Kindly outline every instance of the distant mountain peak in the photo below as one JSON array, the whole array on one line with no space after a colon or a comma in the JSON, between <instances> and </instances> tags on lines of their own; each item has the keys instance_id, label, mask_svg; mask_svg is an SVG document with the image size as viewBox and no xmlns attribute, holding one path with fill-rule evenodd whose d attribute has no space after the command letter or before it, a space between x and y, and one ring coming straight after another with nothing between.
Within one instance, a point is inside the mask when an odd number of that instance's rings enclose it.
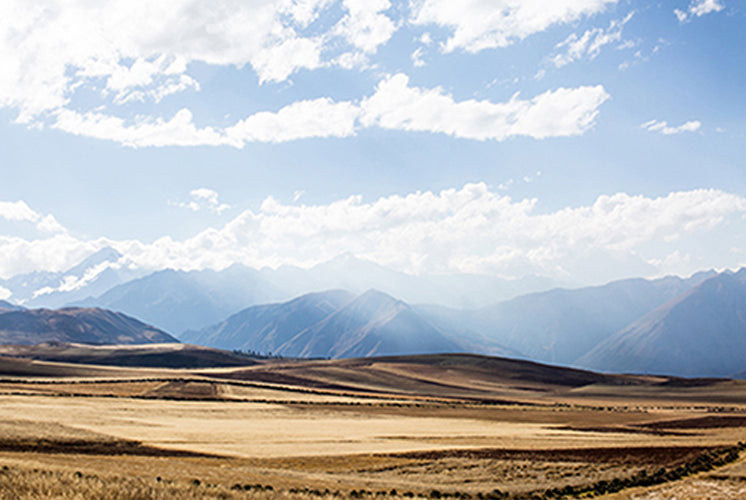
<instances>
[{"instance_id":1,"label":"distant mountain peak","mask_svg":"<svg viewBox=\"0 0 746 500\"><path fill-rule=\"evenodd\" d=\"M89 269L107 262L114 263L123 257L123 255L113 248L108 246L101 249L89 256L73 267L64 273L65 274L79 275Z\"/></svg>"}]
</instances>

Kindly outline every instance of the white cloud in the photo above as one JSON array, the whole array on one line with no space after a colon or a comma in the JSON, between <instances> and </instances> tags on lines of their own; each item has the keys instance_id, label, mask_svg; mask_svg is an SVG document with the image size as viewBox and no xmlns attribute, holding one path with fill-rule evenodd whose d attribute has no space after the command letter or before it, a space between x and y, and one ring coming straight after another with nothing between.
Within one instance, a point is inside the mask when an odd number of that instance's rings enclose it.
<instances>
[{"instance_id":1,"label":"white cloud","mask_svg":"<svg viewBox=\"0 0 746 500\"><path fill-rule=\"evenodd\" d=\"M28 222L33 223L38 230L43 232L50 233L64 232L66 230L56 220L51 214L46 216L39 213L30 208L24 201L10 202L0 201L0 217L9 221L22 222Z\"/></svg>"},{"instance_id":2,"label":"white cloud","mask_svg":"<svg viewBox=\"0 0 746 500\"><path fill-rule=\"evenodd\" d=\"M343 5L347 9L347 13L339 22L332 31L335 35L341 36L348 40L350 44L367 54L375 52L379 46L387 42L395 31L397 27L392 20L382 12L390 8L392 4L387 0L343 0Z\"/></svg>"},{"instance_id":3,"label":"white cloud","mask_svg":"<svg viewBox=\"0 0 746 500\"><path fill-rule=\"evenodd\" d=\"M39 214L33 210L23 201L13 202L8 202L0 201L0 217L12 221L29 221L33 222L39 219Z\"/></svg>"},{"instance_id":4,"label":"white cloud","mask_svg":"<svg viewBox=\"0 0 746 500\"><path fill-rule=\"evenodd\" d=\"M52 127L75 135L114 141L129 147L158 146L218 145L229 144L229 140L221 133L210 127L200 129L195 126L192 119L192 113L187 109L181 109L169 121L161 118L139 117L131 124L126 124L124 120L118 117L96 112L79 113L73 110L63 109L57 112ZM241 144L231 144L237 146Z\"/></svg>"},{"instance_id":5,"label":"white cloud","mask_svg":"<svg viewBox=\"0 0 746 500\"><path fill-rule=\"evenodd\" d=\"M686 11L683 11L675 8L674 13L680 22L687 22L694 16L699 17L714 12L720 12L725 8L720 0L692 0Z\"/></svg>"},{"instance_id":6,"label":"white cloud","mask_svg":"<svg viewBox=\"0 0 746 500\"><path fill-rule=\"evenodd\" d=\"M414 67L422 67L426 64L422 56L423 56L424 51L422 47L418 47L411 55L411 59Z\"/></svg>"},{"instance_id":7,"label":"white cloud","mask_svg":"<svg viewBox=\"0 0 746 500\"><path fill-rule=\"evenodd\" d=\"M11 291L3 287L0 287L0 300L5 300L9 299L12 295Z\"/></svg>"},{"instance_id":8,"label":"white cloud","mask_svg":"<svg viewBox=\"0 0 746 500\"><path fill-rule=\"evenodd\" d=\"M527 136L539 139L548 137L569 136L581 134L593 126L600 105L609 97L602 86L580 87L573 89L561 88L546 92L529 100L520 100L517 95L507 102L501 103L471 100L458 102L439 88L423 89L410 86L408 76L398 73L380 82L375 94L361 102L364 114L360 121L366 126L378 126L388 129L444 133L457 137L481 140L502 140L514 136Z\"/></svg>"},{"instance_id":9,"label":"white cloud","mask_svg":"<svg viewBox=\"0 0 746 500\"><path fill-rule=\"evenodd\" d=\"M96 112L79 113L65 108L57 112L52 127L76 135L114 141L132 147L190 146L203 145L215 146L226 145L241 148L247 143L262 142L276 143L310 138L347 137L355 135L361 128L376 127L406 131L422 131L478 140L499 140L520 135L538 138L580 135L593 126L599 107L609 96L601 86L556 89L527 100L520 100L517 95L504 104L472 100L457 102L439 88L423 89L409 86L409 78L402 73L382 79L372 95L357 102L347 101L336 102L328 98L300 101L288 105L275 112L267 111L258 112L226 128L197 127L188 108L180 110L170 119L139 117L129 123L118 117Z\"/></svg>"},{"instance_id":10,"label":"white cloud","mask_svg":"<svg viewBox=\"0 0 746 500\"><path fill-rule=\"evenodd\" d=\"M746 215L746 198L712 189L675 192L656 198L621 193L599 196L592 204L542 212L536 199L514 200L480 182L438 192L428 191L382 197L365 203L358 195L319 205L285 204L269 196L257 210L246 210L222 227L211 228L182 241L164 237L148 244L137 241L79 240L66 234L32 241L0 236L0 276L39 268L62 270L103 246L111 246L140 266L155 269L169 267L184 269L221 268L237 262L256 267L289 264L309 266L348 252L384 265L410 272L484 272L512 276L534 273L558 277L577 273L586 257L607 268L616 262L640 261L639 250L651 241L664 248L664 254L644 257L649 263L672 267L675 257L665 258L676 250L677 241L687 237L702 238L705 231ZM613 270L624 275L625 268Z\"/></svg>"},{"instance_id":11,"label":"white cloud","mask_svg":"<svg viewBox=\"0 0 746 500\"><path fill-rule=\"evenodd\" d=\"M573 33L565 40L556 46L557 49L562 49L564 51L555 55L551 60L557 68L586 57L593 59L598 56L603 46L620 41L623 27L632 17L634 13L630 13L624 19L611 21L608 28L595 28L585 31L585 33L579 37Z\"/></svg>"},{"instance_id":12,"label":"white cloud","mask_svg":"<svg viewBox=\"0 0 746 500\"><path fill-rule=\"evenodd\" d=\"M21 0L0 1L0 59L4 62L0 78L0 106L18 110L18 121L31 124L44 119L45 114L69 110L84 114L102 104L107 106L137 101L158 101L169 94L200 89L199 82L189 73L191 64L197 62L218 66L253 67L259 82L281 82L302 69L312 70L337 63L339 51L347 51L347 61L359 61L388 41L397 27L385 13L390 6L388 0L257 0L250 2L235 0L174 0L170 2L151 2L146 0L89 2L84 0L50 0L32 3ZM86 102L98 93L101 99L88 110L72 108L71 102L78 89L87 89ZM327 14L323 23L319 20L324 10ZM307 30L316 21L321 23Z\"/></svg>"},{"instance_id":13,"label":"white cloud","mask_svg":"<svg viewBox=\"0 0 746 500\"><path fill-rule=\"evenodd\" d=\"M140 117L129 123L118 117L95 112L81 113L66 109L58 111L51 127L77 135L113 141L129 147L193 146L202 145L214 146L227 145L239 148L250 142L282 142L315 137L346 137L355 134L355 122L360 112L355 104L347 102L336 103L327 98L308 101L298 101L282 108L276 112L259 112L224 129L209 127L199 128L194 123L192 113L187 109L181 109L169 121L161 118Z\"/></svg>"},{"instance_id":14,"label":"white cloud","mask_svg":"<svg viewBox=\"0 0 746 500\"><path fill-rule=\"evenodd\" d=\"M412 22L421 25L433 24L451 29L453 33L442 48L447 52L460 49L470 52L476 52L486 49L504 47L533 34L541 32L553 25L568 23L603 11L608 5L616 3L618 0L465 0L456 2L452 0L411 0Z\"/></svg>"},{"instance_id":15,"label":"white cloud","mask_svg":"<svg viewBox=\"0 0 746 500\"><path fill-rule=\"evenodd\" d=\"M346 137L354 135L356 121L360 112L356 104L349 102L335 102L327 97L313 100L296 102L284 107L277 112L263 112L257 113L239 122L225 130L226 142L234 145L249 142L281 142L314 137Z\"/></svg>"},{"instance_id":16,"label":"white cloud","mask_svg":"<svg viewBox=\"0 0 746 500\"><path fill-rule=\"evenodd\" d=\"M186 208L196 212L202 210L206 210L217 214L221 214L230 208L230 205L224 203L220 203L218 193L211 189L202 187L204 188L197 188L190 191L191 200L187 202L169 202L169 204L183 208Z\"/></svg>"},{"instance_id":17,"label":"white cloud","mask_svg":"<svg viewBox=\"0 0 746 500\"><path fill-rule=\"evenodd\" d=\"M666 121L651 120L641 125L641 127L649 131L658 132L665 135L670 135L679 134L685 132L695 132L701 128L701 122L694 120L695 121L690 121L678 126L669 126Z\"/></svg>"}]
</instances>

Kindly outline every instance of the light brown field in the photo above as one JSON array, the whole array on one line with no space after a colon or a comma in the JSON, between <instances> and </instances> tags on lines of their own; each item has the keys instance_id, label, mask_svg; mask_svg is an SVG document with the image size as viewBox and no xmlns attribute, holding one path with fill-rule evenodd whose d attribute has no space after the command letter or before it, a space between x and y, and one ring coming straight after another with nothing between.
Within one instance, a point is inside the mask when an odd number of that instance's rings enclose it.
<instances>
[{"instance_id":1,"label":"light brown field","mask_svg":"<svg viewBox=\"0 0 746 500\"><path fill-rule=\"evenodd\" d=\"M497 497L495 490L513 495L543 495L546 489L584 486L687 465L705 452L746 441L746 382L717 380L690 381L660 377L609 376L475 356L427 356L423 357L303 362L270 360L248 367L193 370L100 367L0 358L0 498L309 498L358 495L361 490L391 496ZM740 461L665 484L627 489L609 498L698 498L742 498L746 467Z\"/></svg>"}]
</instances>

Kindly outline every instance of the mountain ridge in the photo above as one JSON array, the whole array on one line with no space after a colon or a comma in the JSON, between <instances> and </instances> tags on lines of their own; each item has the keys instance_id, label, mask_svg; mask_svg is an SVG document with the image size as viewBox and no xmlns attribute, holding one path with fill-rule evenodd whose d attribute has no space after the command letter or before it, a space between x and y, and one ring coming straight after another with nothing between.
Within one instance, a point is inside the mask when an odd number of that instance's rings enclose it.
<instances>
[{"instance_id":1,"label":"mountain ridge","mask_svg":"<svg viewBox=\"0 0 746 500\"><path fill-rule=\"evenodd\" d=\"M578 361L584 366L607 371L620 371L644 373L660 372L683 376L732 376L746 369L746 268L734 273L722 273L703 282L680 296L657 308L600 344Z\"/></svg>"},{"instance_id":2,"label":"mountain ridge","mask_svg":"<svg viewBox=\"0 0 746 500\"><path fill-rule=\"evenodd\" d=\"M5 344L32 345L47 342L64 342L93 344L179 343L177 339L167 333L126 315L98 308L65 308L57 310L41 309L30 309L11 311L0 314L0 343Z\"/></svg>"}]
</instances>

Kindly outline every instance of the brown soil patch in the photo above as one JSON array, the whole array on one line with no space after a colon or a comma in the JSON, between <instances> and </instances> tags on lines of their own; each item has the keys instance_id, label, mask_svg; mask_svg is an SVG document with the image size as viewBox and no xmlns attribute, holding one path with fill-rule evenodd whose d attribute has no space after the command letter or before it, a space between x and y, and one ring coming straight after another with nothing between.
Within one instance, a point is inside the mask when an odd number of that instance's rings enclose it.
<instances>
[{"instance_id":1,"label":"brown soil patch","mask_svg":"<svg viewBox=\"0 0 746 500\"><path fill-rule=\"evenodd\" d=\"M746 427L746 416L707 416L698 418L673 420L636 424L640 427L651 429L702 429L727 428Z\"/></svg>"}]
</instances>

